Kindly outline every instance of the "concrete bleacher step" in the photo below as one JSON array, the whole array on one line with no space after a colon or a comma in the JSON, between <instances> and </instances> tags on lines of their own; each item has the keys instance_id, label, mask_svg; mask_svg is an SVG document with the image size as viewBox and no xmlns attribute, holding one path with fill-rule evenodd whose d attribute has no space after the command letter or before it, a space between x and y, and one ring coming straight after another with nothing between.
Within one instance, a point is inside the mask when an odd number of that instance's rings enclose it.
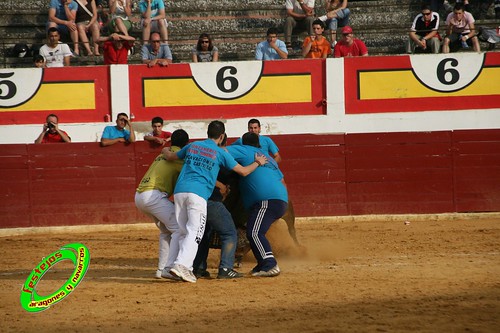
<instances>
[{"instance_id":1,"label":"concrete bleacher step","mask_svg":"<svg viewBox=\"0 0 500 333\"><path fill-rule=\"evenodd\" d=\"M270 26L277 26L282 39L283 26L285 15L284 0L250 0L246 1L220 0L216 2L207 0L177 0L166 2L167 17L170 23L169 30L169 42L175 62L191 61L191 50L196 43L200 33L207 32L212 36L215 45L219 48L221 61L253 59L256 44L265 39L265 33ZM365 42L371 55L404 53L404 44L412 20L419 11L420 0L398 0L368 1L348 1L351 12L351 22L356 36ZM48 0L10 0L0 2L0 66L9 67L31 66L31 58L27 61L8 57L9 50L18 42L24 42L28 44L43 44L47 19ZM133 0L134 23L131 34L138 39L135 46L136 54L130 57L130 63L140 63L141 31L138 6L138 0ZM72 64L83 65L102 64L102 57L79 57L72 60ZM318 16L324 13L323 0L317 0L315 9ZM493 27L499 23L494 20L484 20L476 24ZM295 50L290 54L290 58L300 58L300 51ZM488 44L482 44L485 50Z\"/></svg>"}]
</instances>

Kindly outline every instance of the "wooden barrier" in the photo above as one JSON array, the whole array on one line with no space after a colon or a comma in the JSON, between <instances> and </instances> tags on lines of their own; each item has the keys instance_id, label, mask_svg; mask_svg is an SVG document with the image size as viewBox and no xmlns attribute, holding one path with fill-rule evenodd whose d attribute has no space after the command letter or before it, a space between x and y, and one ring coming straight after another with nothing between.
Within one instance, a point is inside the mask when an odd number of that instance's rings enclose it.
<instances>
[{"instance_id":1,"label":"wooden barrier","mask_svg":"<svg viewBox=\"0 0 500 333\"><path fill-rule=\"evenodd\" d=\"M279 147L283 160L281 166L297 216L321 216L375 214L410 214L500 211L500 130L443 131L435 132L320 135L309 134L272 136ZM148 219L137 211L134 204L135 188L159 150L151 147L146 141L127 145L118 145L102 148L96 143L51 144L35 145L0 145L0 194L2 201L0 212L0 228L46 226L106 224L144 222Z\"/></svg>"}]
</instances>

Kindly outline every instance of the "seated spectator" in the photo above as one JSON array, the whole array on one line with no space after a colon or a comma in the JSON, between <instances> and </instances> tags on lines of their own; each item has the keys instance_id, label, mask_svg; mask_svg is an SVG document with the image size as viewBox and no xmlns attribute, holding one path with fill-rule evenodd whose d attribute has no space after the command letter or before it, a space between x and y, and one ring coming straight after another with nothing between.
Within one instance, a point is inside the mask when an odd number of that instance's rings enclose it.
<instances>
[{"instance_id":1,"label":"seated spectator","mask_svg":"<svg viewBox=\"0 0 500 333\"><path fill-rule=\"evenodd\" d=\"M278 39L277 34L278 30L274 27L270 27L267 31L266 41L260 42L257 46L255 54L255 60L274 60L287 59L288 53L286 46L284 42Z\"/></svg>"},{"instance_id":2,"label":"seated spectator","mask_svg":"<svg viewBox=\"0 0 500 333\"><path fill-rule=\"evenodd\" d=\"M58 116L54 114L50 114L46 117L46 121L43 125L43 130L35 141L34 144L49 143L62 143L66 142L68 143L72 141L68 134L64 131L59 129L58 124Z\"/></svg>"},{"instance_id":3,"label":"seated spectator","mask_svg":"<svg viewBox=\"0 0 500 333\"><path fill-rule=\"evenodd\" d=\"M423 4L421 8L421 13L416 16L413 22L406 45L407 53L420 52L418 53L430 51L435 54L439 53L440 45L439 32L438 34L439 24L439 17L438 13L432 12L428 4Z\"/></svg>"},{"instance_id":4,"label":"seated spectator","mask_svg":"<svg viewBox=\"0 0 500 333\"><path fill-rule=\"evenodd\" d=\"M141 24L143 28L142 36L144 43L147 43L150 36L151 32L159 32L161 37L162 42L168 43L168 33L167 29L168 25L166 18L165 10L165 6L163 0L141 0L139 3L139 7L142 17Z\"/></svg>"},{"instance_id":5,"label":"seated spectator","mask_svg":"<svg viewBox=\"0 0 500 333\"><path fill-rule=\"evenodd\" d=\"M128 64L128 53L133 47L135 39L131 36L125 35L121 35L117 33L113 33L108 37L101 37L99 41L103 44L103 50L104 64L108 65L115 64Z\"/></svg>"},{"instance_id":6,"label":"seated spectator","mask_svg":"<svg viewBox=\"0 0 500 333\"><path fill-rule=\"evenodd\" d=\"M495 0L494 3L495 17L496 19L500 19L500 0Z\"/></svg>"},{"instance_id":7,"label":"seated spectator","mask_svg":"<svg viewBox=\"0 0 500 333\"><path fill-rule=\"evenodd\" d=\"M165 146L171 139L171 133L163 130L162 131L164 122L161 117L154 117L151 122L152 126L152 131L144 136L144 140L149 142L155 146Z\"/></svg>"},{"instance_id":8,"label":"seated spectator","mask_svg":"<svg viewBox=\"0 0 500 333\"><path fill-rule=\"evenodd\" d=\"M132 26L130 19L131 16L132 18L131 0L109 0L109 13L111 17L108 28L110 32L115 32L120 33L127 36Z\"/></svg>"},{"instance_id":9,"label":"seated spectator","mask_svg":"<svg viewBox=\"0 0 500 333\"><path fill-rule=\"evenodd\" d=\"M321 21L325 22L326 27L330 30L331 42L332 49L335 45L337 40L337 27L343 27L349 25L349 21L350 11L347 7L348 1L346 0L325 0L326 15L319 17Z\"/></svg>"},{"instance_id":10,"label":"seated spectator","mask_svg":"<svg viewBox=\"0 0 500 333\"><path fill-rule=\"evenodd\" d=\"M219 56L218 47L214 46L212 41L210 37L207 33L202 33L199 37L197 44L192 50L192 62L216 62L219 60Z\"/></svg>"},{"instance_id":11,"label":"seated spectator","mask_svg":"<svg viewBox=\"0 0 500 333\"><path fill-rule=\"evenodd\" d=\"M142 47L142 63L147 65L148 67L152 67L157 64L160 66L168 66L172 61L172 55L169 47L167 43L162 43L160 39L160 34L156 32L152 32L150 37L149 44L144 44Z\"/></svg>"},{"instance_id":12,"label":"seated spectator","mask_svg":"<svg viewBox=\"0 0 500 333\"><path fill-rule=\"evenodd\" d=\"M284 29L285 41L287 48L291 48L292 46L291 39L293 31L306 31L309 36L313 35L312 24L314 20L314 14L315 0L286 0L285 4L286 12L287 16L285 20L285 25Z\"/></svg>"},{"instance_id":13,"label":"seated spectator","mask_svg":"<svg viewBox=\"0 0 500 333\"><path fill-rule=\"evenodd\" d=\"M349 26L347 26L342 29L342 33L343 37L336 45L334 49L334 57L338 58L339 57L366 56L368 56L368 50L364 42L358 39L353 37L353 29Z\"/></svg>"},{"instance_id":14,"label":"seated spectator","mask_svg":"<svg viewBox=\"0 0 500 333\"><path fill-rule=\"evenodd\" d=\"M51 0L49 7L47 28L56 27L60 35L62 34L69 35L72 41L74 46L73 50L75 55L79 55L78 33L76 24L75 23L76 13L78 8L78 4L72 0Z\"/></svg>"},{"instance_id":15,"label":"seated spectator","mask_svg":"<svg viewBox=\"0 0 500 333\"><path fill-rule=\"evenodd\" d=\"M331 53L331 48L330 44L327 39L323 36L324 28L324 24L320 19L313 21L313 28L314 34L305 38L302 48L302 56L305 58L314 58L318 59L321 58L326 59Z\"/></svg>"},{"instance_id":16,"label":"seated spectator","mask_svg":"<svg viewBox=\"0 0 500 333\"><path fill-rule=\"evenodd\" d=\"M34 66L38 68L46 68L45 59L42 55L38 54L33 57Z\"/></svg>"},{"instance_id":17,"label":"seated spectator","mask_svg":"<svg viewBox=\"0 0 500 333\"><path fill-rule=\"evenodd\" d=\"M47 43L42 46L39 51L39 54L43 56L46 62L46 67L59 67L70 66L70 59L73 54L72 53L68 45L63 43L59 43L60 37L59 31L54 26L48 29L47 37L48 39Z\"/></svg>"},{"instance_id":18,"label":"seated spectator","mask_svg":"<svg viewBox=\"0 0 500 333\"><path fill-rule=\"evenodd\" d=\"M76 22L78 31L79 39L83 44L84 48L86 49L87 55L93 55L100 56L99 50L98 41L100 37L100 27L97 21L98 16L96 4L94 0L76 0L79 4L76 15L75 23ZM87 34L89 31L92 36L93 45L94 51L92 52Z\"/></svg>"},{"instance_id":19,"label":"seated spectator","mask_svg":"<svg viewBox=\"0 0 500 333\"><path fill-rule=\"evenodd\" d=\"M117 115L116 126L106 126L103 132L101 139L101 146L103 147L112 145L119 142L126 143L136 142L134 131L126 113L120 113ZM128 124L129 130L125 129Z\"/></svg>"},{"instance_id":20,"label":"seated spectator","mask_svg":"<svg viewBox=\"0 0 500 333\"><path fill-rule=\"evenodd\" d=\"M457 43L461 43L463 48L464 47L468 48L472 41L473 51L480 52L479 40L475 34L474 17L468 12L464 10L464 4L460 3L457 3L454 8L453 12L449 14L446 20L446 35L443 44L443 53L449 53L451 43L455 48Z\"/></svg>"}]
</instances>

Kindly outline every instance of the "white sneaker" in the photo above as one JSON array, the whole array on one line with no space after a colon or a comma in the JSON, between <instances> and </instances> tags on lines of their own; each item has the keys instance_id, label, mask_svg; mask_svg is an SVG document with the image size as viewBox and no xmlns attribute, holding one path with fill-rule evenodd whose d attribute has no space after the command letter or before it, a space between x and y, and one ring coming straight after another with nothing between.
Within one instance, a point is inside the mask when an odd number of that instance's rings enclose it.
<instances>
[{"instance_id":1,"label":"white sneaker","mask_svg":"<svg viewBox=\"0 0 500 333\"><path fill-rule=\"evenodd\" d=\"M252 272L251 275L255 277L271 277L278 276L280 273L280 268L276 265L268 271L262 271Z\"/></svg>"},{"instance_id":2,"label":"white sneaker","mask_svg":"<svg viewBox=\"0 0 500 333\"><path fill-rule=\"evenodd\" d=\"M155 274L155 278L157 279L161 279L162 277L162 270L160 269L158 269Z\"/></svg>"},{"instance_id":3,"label":"white sneaker","mask_svg":"<svg viewBox=\"0 0 500 333\"><path fill-rule=\"evenodd\" d=\"M195 275L185 266L180 264L175 264L170 270L169 272L173 275L178 277L187 282L196 283L197 280Z\"/></svg>"},{"instance_id":4,"label":"white sneaker","mask_svg":"<svg viewBox=\"0 0 500 333\"><path fill-rule=\"evenodd\" d=\"M169 272L169 268L167 268L163 270L161 274L161 278L163 278L176 281L180 281L183 280L179 277L173 275Z\"/></svg>"}]
</instances>

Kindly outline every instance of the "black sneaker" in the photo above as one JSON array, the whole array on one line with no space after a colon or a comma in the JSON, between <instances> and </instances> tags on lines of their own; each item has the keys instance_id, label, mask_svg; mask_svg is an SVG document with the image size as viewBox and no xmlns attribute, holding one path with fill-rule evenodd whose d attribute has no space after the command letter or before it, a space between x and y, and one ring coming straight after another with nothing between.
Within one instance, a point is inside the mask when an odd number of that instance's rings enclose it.
<instances>
[{"instance_id":1,"label":"black sneaker","mask_svg":"<svg viewBox=\"0 0 500 333\"><path fill-rule=\"evenodd\" d=\"M206 270L196 270L194 273L197 278L211 279L210 273Z\"/></svg>"},{"instance_id":2,"label":"black sneaker","mask_svg":"<svg viewBox=\"0 0 500 333\"><path fill-rule=\"evenodd\" d=\"M244 276L243 274L236 271L232 269L226 268L220 268L218 272L217 279L227 279L240 278Z\"/></svg>"}]
</instances>

